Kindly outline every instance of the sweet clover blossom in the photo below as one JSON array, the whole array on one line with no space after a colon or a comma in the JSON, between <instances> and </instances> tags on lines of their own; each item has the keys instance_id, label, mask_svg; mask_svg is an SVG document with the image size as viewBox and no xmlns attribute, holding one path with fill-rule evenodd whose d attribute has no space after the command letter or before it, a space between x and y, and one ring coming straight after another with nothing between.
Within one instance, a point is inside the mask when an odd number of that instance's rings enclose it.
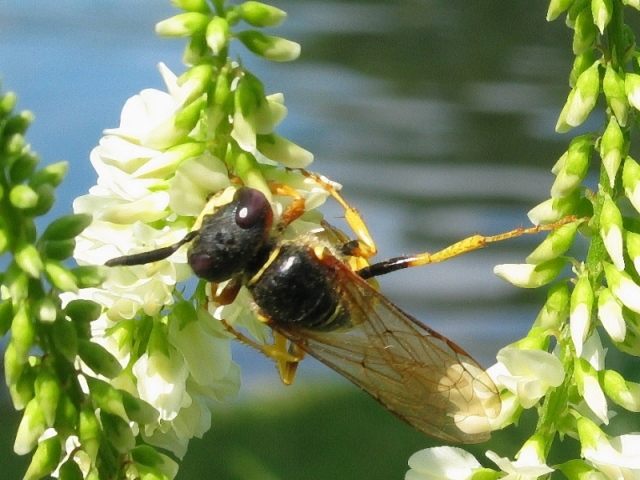
<instances>
[{"instance_id":1,"label":"sweet clover blossom","mask_svg":"<svg viewBox=\"0 0 640 480\"><path fill-rule=\"evenodd\" d=\"M16 408L25 409L13 449L20 455L35 451L26 478L39 478L51 474L59 478L173 478L191 438L200 437L210 429L215 404L236 394L241 375L231 356L229 334L219 319L242 328L258 342L268 341L268 331L252 312L250 295L242 289L229 305L217 305L214 293L205 282L196 282L187 263L185 246L165 260L143 265L110 268L102 267L111 258L173 245L199 226L204 215L229 202L240 184L260 190L271 203L276 221L294 198L304 200L305 214L288 226L285 237L321 229L321 215L313 210L326 200L328 192L296 169L310 165L312 154L274 131L287 114L282 93L268 94L259 79L229 55L230 42L240 42L252 53L274 61L294 60L301 49L295 42L262 33L259 28L278 25L286 16L282 10L253 0L234 5L222 1L180 0L172 2L184 12L157 24L157 34L191 38L183 58L188 69L178 76L162 63L158 66L166 89L145 89L125 102L118 127L106 130L89 157L97 175L96 185L74 202L74 214L51 223L34 247L32 218L47 212L53 201L52 191L65 174L65 165L58 164L36 171L37 160L21 137L31 119L27 112L10 118L15 96L1 98L2 135L8 136L12 163L2 162L12 184L1 184L0 193L9 192L12 208L0 217L0 251L9 249L15 260L0 284L0 335L11 329L12 337L5 354L6 379ZM26 226L8 230L3 219L11 216ZM61 262L73 253L79 267L68 269ZM36 282L42 276L51 290ZM7 233L23 239L16 243Z\"/></svg>"},{"instance_id":2,"label":"sweet clover blossom","mask_svg":"<svg viewBox=\"0 0 640 480\"><path fill-rule=\"evenodd\" d=\"M520 264L496 265L494 273L519 288L549 287L547 299L526 336L499 351L496 364L487 370L501 393L502 412L491 424L495 430L517 424L526 410L537 414L536 426L513 459L490 450L485 454L498 468L483 467L475 458L451 446L424 450L411 457L406 479L500 478L519 479L548 478L552 472L570 479L618 479L639 477L639 443L634 421L617 421L640 411L640 386L608 363L611 349L619 350L617 357L632 362L640 353L640 280L640 234L638 216L640 209L640 164L629 154L640 107L640 82L634 33L625 22L625 14L637 15L640 3L620 0L550 0L547 17L550 21L565 13L567 25L573 30L574 65L570 75L570 91L555 128L563 133L583 124L599 103L606 107L604 123L600 129L574 137L551 170L555 177L548 198L529 211L529 219L536 225L548 225L564 218L570 221L555 230ZM599 157L600 161L597 191L589 190L582 185ZM579 454L575 459L565 452L578 445ZM577 247L579 237L586 239L587 249Z\"/></svg>"}]
</instances>

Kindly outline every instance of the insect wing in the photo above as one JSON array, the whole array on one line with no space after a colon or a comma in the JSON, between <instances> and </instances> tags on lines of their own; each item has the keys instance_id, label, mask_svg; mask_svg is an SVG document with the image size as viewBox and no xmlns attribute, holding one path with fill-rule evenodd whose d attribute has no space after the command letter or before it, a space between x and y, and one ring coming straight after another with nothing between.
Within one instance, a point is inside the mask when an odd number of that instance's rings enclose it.
<instances>
[{"instance_id":1,"label":"insect wing","mask_svg":"<svg viewBox=\"0 0 640 480\"><path fill-rule=\"evenodd\" d=\"M336 272L336 287L349 310L350 326L330 331L320 331L290 327L277 329L304 350L366 391L393 413L427 434L450 442L475 443L487 440L490 435L490 418L495 418L499 413L501 405L497 389L488 375L465 351L441 335L417 321L392 303L338 259L328 256L320 260Z\"/></svg>"}]
</instances>

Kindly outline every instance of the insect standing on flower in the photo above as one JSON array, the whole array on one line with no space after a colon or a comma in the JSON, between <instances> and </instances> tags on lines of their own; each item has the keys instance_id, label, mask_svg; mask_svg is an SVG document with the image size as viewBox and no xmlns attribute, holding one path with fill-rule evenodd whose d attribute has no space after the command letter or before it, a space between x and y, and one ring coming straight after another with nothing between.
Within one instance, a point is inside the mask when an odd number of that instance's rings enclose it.
<instances>
[{"instance_id":1,"label":"insect standing on flower","mask_svg":"<svg viewBox=\"0 0 640 480\"><path fill-rule=\"evenodd\" d=\"M489 439L490 420L499 414L501 404L497 389L487 374L463 349L401 310L379 292L372 278L402 268L437 262L496 241L538 231L547 227L521 229L491 237L473 236L434 254L425 253L369 264L367 259L376 253L376 248L361 217L341 196L328 180L309 172L302 172L328 191L345 208L345 219L357 236L351 241L345 234L323 221L321 231L290 240L282 238L286 227L305 212L304 201L293 189L281 184L273 188L294 198L274 226L272 206L259 190L243 186L237 189L232 201L203 216L180 242L156 250L115 258L107 262L108 267L144 264L165 259L189 241L188 262L196 276L212 283L212 295L217 304L231 303L241 287L246 286L254 299L256 316L273 330L273 345L259 344L223 321L225 327L241 341L254 347L276 361L283 383L290 384L305 353L311 355L362 388L390 411L426 434L452 442L475 443ZM228 281L221 292L217 292L217 283Z\"/></svg>"}]
</instances>

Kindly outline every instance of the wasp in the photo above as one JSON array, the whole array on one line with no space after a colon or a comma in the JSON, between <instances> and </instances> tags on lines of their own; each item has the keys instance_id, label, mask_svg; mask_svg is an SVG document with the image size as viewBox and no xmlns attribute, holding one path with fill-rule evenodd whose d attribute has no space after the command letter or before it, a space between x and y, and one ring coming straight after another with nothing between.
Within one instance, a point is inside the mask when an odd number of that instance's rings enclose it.
<instances>
[{"instance_id":1,"label":"wasp","mask_svg":"<svg viewBox=\"0 0 640 480\"><path fill-rule=\"evenodd\" d=\"M283 234L288 225L304 213L304 199L282 184L278 189L294 198L276 223L270 202L260 190L244 186L238 187L230 202L201 217L193 230L175 244L154 250L115 258L106 262L107 267L144 264L165 259L189 242L187 260L195 275L213 284L227 282L222 291L213 295L216 302L227 305L244 285L252 296L257 316L273 330L273 345L260 345L222 320L226 328L240 340L258 349L277 362L283 382L291 384L298 364L306 354L311 355L364 390L391 412L428 435L451 442L476 443L489 439L490 421L498 415L501 407L499 392L489 376L465 350L405 312L381 294L373 278L403 268L437 262L500 240L552 228L548 226L524 228L489 237L475 235L435 253L398 257L372 264L368 261L376 252L376 247L360 214L347 203L329 180L310 172L302 173L316 181L344 207L346 220L357 238L351 241L343 232L323 221L321 231L286 240Z\"/></svg>"}]
</instances>

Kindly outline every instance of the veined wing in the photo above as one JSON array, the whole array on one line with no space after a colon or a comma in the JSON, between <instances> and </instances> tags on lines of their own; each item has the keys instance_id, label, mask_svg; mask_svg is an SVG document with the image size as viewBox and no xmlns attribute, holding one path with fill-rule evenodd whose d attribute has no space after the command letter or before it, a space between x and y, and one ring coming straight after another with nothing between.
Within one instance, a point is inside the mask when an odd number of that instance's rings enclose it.
<instances>
[{"instance_id":1,"label":"veined wing","mask_svg":"<svg viewBox=\"0 0 640 480\"><path fill-rule=\"evenodd\" d=\"M490 435L490 419L499 415L501 404L497 389L488 375L463 349L401 310L338 259L327 254L320 261L335 274L336 289L340 294L344 308L349 312L349 326L330 331L318 331L291 326L275 328L304 350L366 391L393 413L426 434L451 442L476 443L487 440Z\"/></svg>"}]
</instances>

